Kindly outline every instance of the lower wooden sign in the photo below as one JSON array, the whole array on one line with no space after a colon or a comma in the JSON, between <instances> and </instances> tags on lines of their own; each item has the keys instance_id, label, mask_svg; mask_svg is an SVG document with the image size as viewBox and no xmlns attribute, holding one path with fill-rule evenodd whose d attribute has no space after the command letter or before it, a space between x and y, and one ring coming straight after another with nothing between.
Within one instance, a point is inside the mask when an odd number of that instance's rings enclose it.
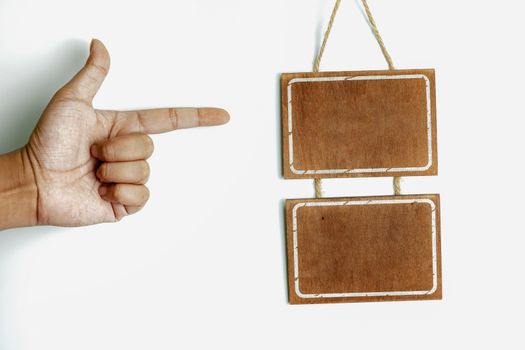
<instances>
[{"instance_id":1,"label":"lower wooden sign","mask_svg":"<svg viewBox=\"0 0 525 350\"><path fill-rule=\"evenodd\" d=\"M286 200L288 275L289 301L293 304L376 301L436 299L442 298L439 194L338 198L303 199Z\"/></svg>"}]
</instances>

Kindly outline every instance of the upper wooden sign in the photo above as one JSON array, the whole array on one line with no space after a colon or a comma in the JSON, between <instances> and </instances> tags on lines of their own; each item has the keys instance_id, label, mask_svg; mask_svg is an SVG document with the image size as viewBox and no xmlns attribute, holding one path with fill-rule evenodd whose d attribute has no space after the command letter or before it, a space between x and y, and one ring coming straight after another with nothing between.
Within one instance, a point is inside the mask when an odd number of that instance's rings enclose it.
<instances>
[{"instance_id":1,"label":"upper wooden sign","mask_svg":"<svg viewBox=\"0 0 525 350\"><path fill-rule=\"evenodd\" d=\"M417 70L364 71L308 73L287 73L281 75L282 109L283 164L284 178L356 177L373 176L400 176L437 175L435 83L434 69Z\"/></svg>"}]
</instances>

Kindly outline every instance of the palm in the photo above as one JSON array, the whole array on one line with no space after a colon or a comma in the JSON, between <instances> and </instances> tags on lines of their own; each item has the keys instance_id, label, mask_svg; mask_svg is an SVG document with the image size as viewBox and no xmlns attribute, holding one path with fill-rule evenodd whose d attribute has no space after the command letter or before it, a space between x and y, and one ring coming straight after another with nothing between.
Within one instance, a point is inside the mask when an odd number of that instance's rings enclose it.
<instances>
[{"instance_id":1,"label":"palm","mask_svg":"<svg viewBox=\"0 0 525 350\"><path fill-rule=\"evenodd\" d=\"M80 100L67 99L52 101L44 113L28 144L28 151L33 161L36 165L39 191L38 202L38 219L41 223L65 226L85 225L116 220L115 212L112 203L103 200L98 193L98 188L101 184L95 174L97 167L98 160L90 155L90 146L95 143L107 138L110 130L109 122L101 113L97 113L91 106Z\"/></svg>"}]
</instances>

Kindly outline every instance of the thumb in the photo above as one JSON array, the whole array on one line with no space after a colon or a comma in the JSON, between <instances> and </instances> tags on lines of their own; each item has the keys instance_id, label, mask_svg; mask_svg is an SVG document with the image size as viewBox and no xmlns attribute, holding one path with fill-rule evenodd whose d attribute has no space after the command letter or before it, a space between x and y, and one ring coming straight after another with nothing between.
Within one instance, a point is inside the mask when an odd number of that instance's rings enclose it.
<instances>
[{"instance_id":1,"label":"thumb","mask_svg":"<svg viewBox=\"0 0 525 350\"><path fill-rule=\"evenodd\" d=\"M90 54L85 65L57 94L63 97L72 97L91 103L103 82L109 70L110 62L110 57L106 48L102 42L97 39L92 39L90 47Z\"/></svg>"}]
</instances>

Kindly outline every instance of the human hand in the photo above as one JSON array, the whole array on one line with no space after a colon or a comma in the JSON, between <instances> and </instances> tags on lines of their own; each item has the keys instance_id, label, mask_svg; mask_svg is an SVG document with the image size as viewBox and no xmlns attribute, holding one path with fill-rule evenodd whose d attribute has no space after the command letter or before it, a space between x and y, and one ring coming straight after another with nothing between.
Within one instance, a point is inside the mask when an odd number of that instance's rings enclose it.
<instances>
[{"instance_id":1,"label":"human hand","mask_svg":"<svg viewBox=\"0 0 525 350\"><path fill-rule=\"evenodd\" d=\"M182 128L225 124L229 119L228 112L217 108L171 108L124 112L93 109L92 101L108 72L110 61L108 52L100 41L94 39L91 44L90 55L85 65L74 78L56 93L45 110L27 145L18 151L24 169L31 168L37 190L35 223L63 226L77 226L116 221L141 209L149 198L149 192L145 185L149 175L149 167L146 159L153 153L153 141L147 134L160 133Z\"/></svg>"}]
</instances>

